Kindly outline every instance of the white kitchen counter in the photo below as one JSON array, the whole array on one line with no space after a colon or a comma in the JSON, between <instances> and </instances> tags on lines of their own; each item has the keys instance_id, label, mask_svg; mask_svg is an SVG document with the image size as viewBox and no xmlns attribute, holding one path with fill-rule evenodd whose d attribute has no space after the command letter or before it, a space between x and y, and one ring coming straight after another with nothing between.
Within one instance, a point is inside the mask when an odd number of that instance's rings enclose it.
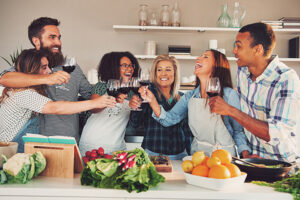
<instances>
[{"instance_id":1,"label":"white kitchen counter","mask_svg":"<svg viewBox=\"0 0 300 200\"><path fill-rule=\"evenodd\" d=\"M158 187L153 188L146 192L137 193L135 192L129 193L125 190L105 189L95 188L91 186L81 186L80 181L80 174L76 174L74 179L66 178L37 177L26 184L14 184L0 185L0 199L3 200L27 199L34 200L59 199L121 199L125 200L136 199L240 199L247 200L245 199L266 200L293 200L292 195L274 191L273 188L260 186L249 183L244 183L238 188L233 188L222 191L215 191L187 184L180 168L181 161L172 161L173 165L173 173L162 173L166 178L166 183L161 183Z\"/></svg>"}]
</instances>

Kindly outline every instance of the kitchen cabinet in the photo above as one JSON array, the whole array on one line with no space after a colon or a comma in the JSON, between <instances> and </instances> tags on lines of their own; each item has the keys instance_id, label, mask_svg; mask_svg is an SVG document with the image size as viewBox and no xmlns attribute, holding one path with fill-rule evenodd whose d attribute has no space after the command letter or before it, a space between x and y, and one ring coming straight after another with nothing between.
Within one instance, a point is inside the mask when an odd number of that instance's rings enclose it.
<instances>
[{"instance_id":1,"label":"kitchen cabinet","mask_svg":"<svg viewBox=\"0 0 300 200\"><path fill-rule=\"evenodd\" d=\"M185 32L189 33L192 32L199 32L199 34L210 33L219 33L221 34L226 32L230 32L234 35L238 32L239 28L230 28L208 27L180 27L158 26L144 26L124 25L113 25L113 29L116 31L142 31L140 32L149 31L154 31L165 32L167 31L172 32L176 32L180 33ZM300 29L274 29L274 31L276 35L281 34L289 34L291 35L300 34ZM196 56L185 56L179 55L174 57L178 58L176 59L183 60L194 60L198 57ZM280 57L279 59L284 62L300 62L300 58L282 58ZM134 55L139 59L153 59L158 55L141 55L137 54L139 55ZM229 61L235 61L236 59L237 58L231 57L227 57ZM279 48L281 47L276 47Z\"/></svg>"}]
</instances>

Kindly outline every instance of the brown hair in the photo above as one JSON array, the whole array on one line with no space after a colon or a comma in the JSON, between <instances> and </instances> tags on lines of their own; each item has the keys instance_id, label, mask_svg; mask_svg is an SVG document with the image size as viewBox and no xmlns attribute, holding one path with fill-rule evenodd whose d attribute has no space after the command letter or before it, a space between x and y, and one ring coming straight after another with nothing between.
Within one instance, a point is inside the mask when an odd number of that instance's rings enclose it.
<instances>
[{"instance_id":1,"label":"brown hair","mask_svg":"<svg viewBox=\"0 0 300 200\"><path fill-rule=\"evenodd\" d=\"M210 49L206 51L208 51L212 52L214 60L213 73L212 71L211 77L218 77L220 81L221 89L220 94L222 98L224 94L224 93L223 89L226 87L232 88L232 81L230 71L230 65L225 55L222 53L218 51L213 49ZM200 83L200 81L197 77L196 83L196 87L198 87Z\"/></svg>"},{"instance_id":2,"label":"brown hair","mask_svg":"<svg viewBox=\"0 0 300 200\"><path fill-rule=\"evenodd\" d=\"M16 72L20 72L28 74L39 74L39 73L41 66L41 59L48 56L48 54L46 51L33 49L26 49L28 50L23 50L16 60L15 67ZM27 89L33 89L39 93L40 94L46 96L45 90L45 86L43 85L38 85L36 86L32 86L25 88L11 88L7 87L3 90L1 98L1 102L5 102L4 101L5 98L9 97L8 92L9 91L21 91Z\"/></svg>"},{"instance_id":3,"label":"brown hair","mask_svg":"<svg viewBox=\"0 0 300 200\"><path fill-rule=\"evenodd\" d=\"M158 86L156 74L157 66L160 61L169 61L172 63L174 70L174 81L171 87L171 90L173 98L178 100L180 97L179 93L178 93L180 85L180 67L178 62L175 57L166 55L158 55L153 62L152 69L151 67L150 81L155 85L158 90L158 94L160 97L162 93L161 92Z\"/></svg>"}]
</instances>

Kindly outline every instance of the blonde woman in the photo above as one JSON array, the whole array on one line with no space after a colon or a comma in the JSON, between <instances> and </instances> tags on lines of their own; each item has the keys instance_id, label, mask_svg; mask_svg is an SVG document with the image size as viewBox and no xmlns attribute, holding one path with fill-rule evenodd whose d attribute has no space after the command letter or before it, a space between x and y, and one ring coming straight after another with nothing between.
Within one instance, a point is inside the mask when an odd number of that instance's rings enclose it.
<instances>
[{"instance_id":1,"label":"blonde woman","mask_svg":"<svg viewBox=\"0 0 300 200\"><path fill-rule=\"evenodd\" d=\"M192 135L186 119L183 120L169 127L165 127L163 126L152 118L152 110L148 103L142 103L142 112L132 111L129 122L131 126L136 127L142 122L144 123L144 138L142 144L143 147L149 155L157 155L161 154L169 156L173 160L182 158L187 155L192 139ZM178 61L172 56L164 55L160 55L154 60L151 72L150 79L152 83L149 88L155 96L159 104L166 110L170 110L178 101L183 94L184 93L179 92L180 80L180 69ZM137 105L131 105L132 108L139 105L138 96L133 96L137 101L132 100L131 103Z\"/></svg>"}]
</instances>

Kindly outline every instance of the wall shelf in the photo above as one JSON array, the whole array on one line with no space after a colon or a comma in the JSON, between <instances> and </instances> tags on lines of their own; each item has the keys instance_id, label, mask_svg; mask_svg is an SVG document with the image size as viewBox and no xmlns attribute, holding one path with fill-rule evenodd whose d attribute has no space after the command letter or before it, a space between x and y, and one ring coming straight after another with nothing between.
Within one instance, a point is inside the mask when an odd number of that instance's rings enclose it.
<instances>
[{"instance_id":1,"label":"wall shelf","mask_svg":"<svg viewBox=\"0 0 300 200\"><path fill-rule=\"evenodd\" d=\"M175 58L179 60L197 60L195 59L199 56L195 56L179 55L174 55ZM135 55L136 58L144 60L149 59L154 59L158 56L156 55ZM280 61L285 62L300 62L300 58L279 58ZM226 58L230 61L235 61L238 60L234 57L228 57Z\"/></svg>"},{"instance_id":2,"label":"wall shelf","mask_svg":"<svg viewBox=\"0 0 300 200\"><path fill-rule=\"evenodd\" d=\"M118 30L134 30L145 31L150 30L169 31L192 31L201 32L212 31L231 32L236 32L240 29L238 28L230 28L210 27L180 27L160 26L145 26L125 25L113 25L113 29ZM300 32L300 28L298 29L287 29L281 28L283 29L274 29L275 32L286 32L293 33Z\"/></svg>"}]
</instances>

